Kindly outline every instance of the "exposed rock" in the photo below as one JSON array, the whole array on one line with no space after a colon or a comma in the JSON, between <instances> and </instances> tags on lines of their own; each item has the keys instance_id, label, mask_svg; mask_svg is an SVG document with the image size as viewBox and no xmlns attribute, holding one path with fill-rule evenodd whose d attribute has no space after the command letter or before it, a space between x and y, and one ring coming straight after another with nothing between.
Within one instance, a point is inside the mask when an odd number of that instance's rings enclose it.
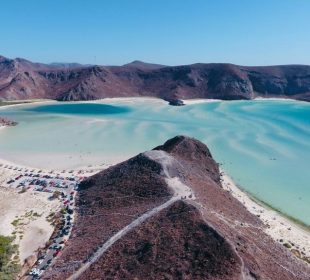
<instances>
[{"instance_id":1,"label":"exposed rock","mask_svg":"<svg viewBox=\"0 0 310 280\"><path fill-rule=\"evenodd\" d=\"M6 118L1 118L0 116L0 126L15 126L19 123L18 122L10 120Z\"/></svg>"},{"instance_id":2,"label":"exposed rock","mask_svg":"<svg viewBox=\"0 0 310 280\"><path fill-rule=\"evenodd\" d=\"M169 105L174 106L183 106L185 105L183 101L179 99L171 99L166 101L170 102L169 103Z\"/></svg>"}]
</instances>

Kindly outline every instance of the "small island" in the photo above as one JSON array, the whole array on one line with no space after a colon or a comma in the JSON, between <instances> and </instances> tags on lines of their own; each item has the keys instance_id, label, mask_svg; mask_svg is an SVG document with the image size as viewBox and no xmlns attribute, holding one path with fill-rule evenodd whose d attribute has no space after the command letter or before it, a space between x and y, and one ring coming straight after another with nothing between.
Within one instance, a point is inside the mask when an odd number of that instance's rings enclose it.
<instances>
[{"instance_id":1,"label":"small island","mask_svg":"<svg viewBox=\"0 0 310 280\"><path fill-rule=\"evenodd\" d=\"M0 117L0 127L3 126L15 126L19 123L18 122L10 120L10 119Z\"/></svg>"},{"instance_id":2,"label":"small island","mask_svg":"<svg viewBox=\"0 0 310 280\"><path fill-rule=\"evenodd\" d=\"M166 100L169 102L169 105L174 106L183 106L185 105L183 101L179 99L170 99Z\"/></svg>"}]
</instances>

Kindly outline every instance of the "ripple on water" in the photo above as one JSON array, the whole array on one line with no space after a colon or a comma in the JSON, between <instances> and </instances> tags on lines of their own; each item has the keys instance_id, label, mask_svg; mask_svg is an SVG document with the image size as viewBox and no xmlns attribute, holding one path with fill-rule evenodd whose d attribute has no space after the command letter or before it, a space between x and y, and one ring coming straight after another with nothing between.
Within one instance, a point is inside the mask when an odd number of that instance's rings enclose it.
<instances>
[{"instance_id":1,"label":"ripple on water","mask_svg":"<svg viewBox=\"0 0 310 280\"><path fill-rule=\"evenodd\" d=\"M310 224L310 174L308 170L310 157L310 104L299 102L271 101L241 101L202 103L178 107L169 106L162 102L143 101L145 102L127 102L101 104L93 103L74 103L24 106L3 109L1 115L7 116L20 122L18 126L0 131L0 158L34 166L56 168L60 165L69 168L81 165L98 164L109 161L110 157L126 158L161 144L169 138L179 134L185 134L199 139L207 144L215 158L239 185L260 199L280 209L284 212L309 224Z\"/></svg>"}]
</instances>

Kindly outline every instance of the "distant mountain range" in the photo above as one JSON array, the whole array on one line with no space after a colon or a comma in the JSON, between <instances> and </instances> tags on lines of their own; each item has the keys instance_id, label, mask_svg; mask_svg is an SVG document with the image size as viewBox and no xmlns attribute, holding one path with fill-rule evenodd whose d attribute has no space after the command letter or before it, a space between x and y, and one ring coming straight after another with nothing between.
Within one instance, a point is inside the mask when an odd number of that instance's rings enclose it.
<instances>
[{"instance_id":1,"label":"distant mountain range","mask_svg":"<svg viewBox=\"0 0 310 280\"><path fill-rule=\"evenodd\" d=\"M166 100L177 99L212 98L228 100L245 99L252 99L258 97L268 97L289 98L299 100L310 101L310 66L302 65L265 66L256 67L242 66L230 64L205 64L201 63L189 65L175 66L167 66L136 61L122 66L111 66L83 65L75 63L56 63L50 64L34 63L21 58L11 59L0 56L0 100L8 100L42 98L46 98L66 101L91 100L109 97L120 97L149 96L161 98Z\"/></svg>"}]
</instances>

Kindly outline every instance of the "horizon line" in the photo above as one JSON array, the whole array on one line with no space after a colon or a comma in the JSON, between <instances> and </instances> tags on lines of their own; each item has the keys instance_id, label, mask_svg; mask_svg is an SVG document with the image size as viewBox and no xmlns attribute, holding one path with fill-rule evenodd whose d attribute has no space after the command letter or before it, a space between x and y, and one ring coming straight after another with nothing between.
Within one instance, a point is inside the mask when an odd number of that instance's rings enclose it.
<instances>
[{"instance_id":1,"label":"horizon line","mask_svg":"<svg viewBox=\"0 0 310 280\"><path fill-rule=\"evenodd\" d=\"M188 66L200 64L218 64L231 65L243 67L268 67L291 66L310 66L310 64L295 63L277 64L270 64L252 65L248 65L240 64L229 62L196 62L184 64L174 64L172 65L155 62L143 61L144 60L135 59L129 62L127 62L123 64L101 64L83 63L75 61L70 62L60 61L43 62L37 61L32 61L34 60L28 58L18 57L13 58L0 54L0 57L11 60L24 60L34 64L42 64L46 65L61 64L78 64L82 66L88 67L92 66L115 67L120 67L125 66L136 63L151 64L165 67L169 67Z\"/></svg>"}]
</instances>

